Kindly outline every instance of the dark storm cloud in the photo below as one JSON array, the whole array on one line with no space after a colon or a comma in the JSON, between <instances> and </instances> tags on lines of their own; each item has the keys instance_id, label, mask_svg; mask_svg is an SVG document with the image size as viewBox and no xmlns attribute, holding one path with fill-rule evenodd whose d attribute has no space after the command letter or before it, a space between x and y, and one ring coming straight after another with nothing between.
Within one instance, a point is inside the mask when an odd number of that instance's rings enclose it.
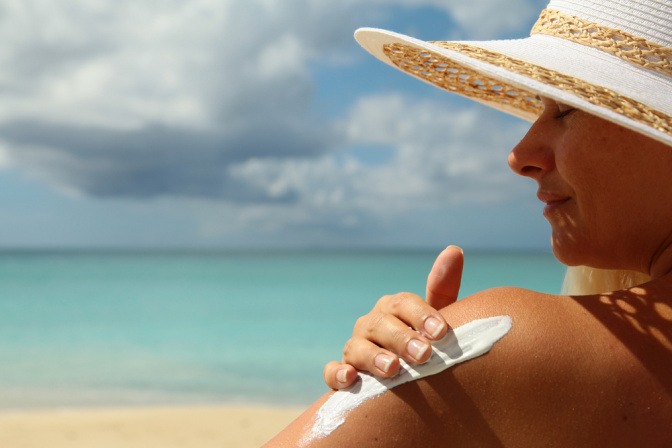
<instances>
[{"instance_id":1,"label":"dark storm cloud","mask_svg":"<svg viewBox=\"0 0 672 448\"><path fill-rule=\"evenodd\" d=\"M18 163L31 166L36 174L48 181L67 186L91 195L105 197L115 196L144 198L167 195L220 198L236 202L283 202L295 199L295 195L290 192L273 197L229 176L229 166L250 159L312 158L326 151L324 132L320 133L294 129L281 123L272 123L252 129L243 129L232 133L183 130L161 125L148 126L138 130L113 130L101 128L70 126L23 121L0 126L0 133L5 144L19 148L13 155Z\"/></svg>"}]
</instances>

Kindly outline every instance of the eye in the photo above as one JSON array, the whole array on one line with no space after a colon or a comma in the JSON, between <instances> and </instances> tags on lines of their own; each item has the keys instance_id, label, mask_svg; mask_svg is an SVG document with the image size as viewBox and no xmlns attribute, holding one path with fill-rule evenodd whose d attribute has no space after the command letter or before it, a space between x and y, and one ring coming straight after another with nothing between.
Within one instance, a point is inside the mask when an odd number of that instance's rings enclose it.
<instances>
[{"instance_id":1,"label":"eye","mask_svg":"<svg viewBox=\"0 0 672 448\"><path fill-rule=\"evenodd\" d=\"M560 103L557 103L557 112L554 116L554 118L559 119L564 117L568 115L577 110L576 108Z\"/></svg>"}]
</instances>

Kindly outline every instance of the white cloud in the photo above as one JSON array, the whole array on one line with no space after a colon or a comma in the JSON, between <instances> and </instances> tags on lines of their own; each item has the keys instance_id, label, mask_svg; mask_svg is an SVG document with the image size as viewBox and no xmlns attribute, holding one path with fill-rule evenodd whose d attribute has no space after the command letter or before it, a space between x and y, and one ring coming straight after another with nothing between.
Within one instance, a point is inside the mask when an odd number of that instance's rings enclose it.
<instances>
[{"instance_id":1,"label":"white cloud","mask_svg":"<svg viewBox=\"0 0 672 448\"><path fill-rule=\"evenodd\" d=\"M0 122L25 119L118 129L138 129L151 123L192 128L222 126L222 121L237 115L238 106L259 106L264 97L265 103L304 104L313 84L307 67L311 60L333 57L338 46L351 39L353 17L367 17L396 5L412 7L428 6L443 10L465 29L481 29L491 33L520 27L541 4L541 0L495 0L472 2L457 0L380 0L367 6L355 1L338 2L301 0L278 2L256 0L238 1L205 0L150 2L128 0L104 1L64 0L57 2L35 0L5 1L0 19L0 60L3 65ZM293 113L307 113L298 108Z\"/></svg>"},{"instance_id":2,"label":"white cloud","mask_svg":"<svg viewBox=\"0 0 672 448\"><path fill-rule=\"evenodd\" d=\"M20 119L36 120L82 126L93 126L117 129L139 128L149 122L179 123L194 124L203 119L205 114L196 89L188 83L188 75L195 67L189 49L176 38L187 28L175 19L172 27L161 26L162 20L179 17L185 10L175 2L162 2L153 7L136 2L122 1L107 4L93 1L69 1L57 2L23 1L7 3L0 25L2 32L3 91L0 100L4 106L0 118L4 122Z\"/></svg>"},{"instance_id":3,"label":"white cloud","mask_svg":"<svg viewBox=\"0 0 672 448\"><path fill-rule=\"evenodd\" d=\"M522 134L526 126L500 116L496 113L479 106L463 109L452 109L449 102L421 101L396 95L380 95L361 99L354 107L345 128L347 134L353 142L398 148L395 156L383 167L375 167L374 172L375 180L369 188L379 188L380 194L395 192L389 200L399 203L399 198L405 196L405 203L416 204L429 201L447 204L483 199L495 200L506 192L504 188L509 177L505 161L507 152Z\"/></svg>"},{"instance_id":4,"label":"white cloud","mask_svg":"<svg viewBox=\"0 0 672 448\"><path fill-rule=\"evenodd\" d=\"M252 220L270 232L276 227L337 227L345 229L363 225L372 219L385 220L427 209L445 208L466 203L495 204L518 192L519 185L506 165L507 152L523 134L526 124L502 117L497 113L478 106L465 110L452 110L440 101L423 101L398 95L377 95L360 99L340 125L341 132L348 136L347 146L360 147L371 146L371 154L386 149L391 154L385 164L368 163L366 149L363 155L331 153L316 159L253 159L231 166L230 175L243 185L247 191L256 191L265 196L292 199L285 205L272 204L243 206L225 220L209 221L209 233L215 233L218 227L223 231L249 226Z\"/></svg>"},{"instance_id":5,"label":"white cloud","mask_svg":"<svg viewBox=\"0 0 672 448\"><path fill-rule=\"evenodd\" d=\"M188 197L202 221L204 234L224 234L248 228L270 232L289 227L318 232L351 229L415 210L471 202L496 201L508 193L506 151L520 134L522 127L482 108L451 109L448 102L421 101L393 93L359 98L336 124L327 121L316 107L314 65L359 61L347 52L360 51L352 41L352 29L368 16L379 21L391 7L430 7L440 10L464 29L485 29L492 35L513 30L529 21L529 4L540 6L540 0L485 0L477 3L452 0L377 0L373 2L312 0L204 0L151 2L134 0L8 0L0 4L0 145L0 166L12 166L69 193L101 197Z\"/></svg>"},{"instance_id":6,"label":"white cloud","mask_svg":"<svg viewBox=\"0 0 672 448\"><path fill-rule=\"evenodd\" d=\"M279 93L293 84L303 85L298 89L286 89L291 93L308 92L311 83L306 66L311 55L317 53L315 42L291 15L308 8L305 1L288 2L280 8L261 1L232 1L195 0L190 2L88 1L65 0L57 2L26 0L7 3L0 20L2 42L0 56L3 66L0 120L5 122L19 118L116 129L137 129L150 123L184 127L221 126L221 119L231 116L236 105L249 103L250 96L268 95L272 87ZM266 97L268 101L286 100L287 96ZM312 20L309 14L302 19Z\"/></svg>"},{"instance_id":7,"label":"white cloud","mask_svg":"<svg viewBox=\"0 0 672 448\"><path fill-rule=\"evenodd\" d=\"M194 0L190 2L80 1L44 2L29 0L7 3L0 19L0 59L6 69L0 79L0 135L9 149L11 163L56 186L98 196L135 196L176 195L225 197L231 199L239 192L224 176L230 163L246 158L265 157L269 154L312 157L328 149L332 140L327 123L319 121L311 103L314 84L308 65L318 55L340 45L333 35L340 35L341 42L352 39L349 34L341 34L341 24L349 22L346 8L313 6L311 1L297 0L278 7L275 2Z\"/></svg>"}]
</instances>

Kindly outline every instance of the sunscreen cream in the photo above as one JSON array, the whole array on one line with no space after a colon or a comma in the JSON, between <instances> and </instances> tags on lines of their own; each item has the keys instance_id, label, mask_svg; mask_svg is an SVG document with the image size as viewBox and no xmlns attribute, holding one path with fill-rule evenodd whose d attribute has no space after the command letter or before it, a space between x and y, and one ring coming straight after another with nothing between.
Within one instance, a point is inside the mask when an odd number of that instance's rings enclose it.
<instances>
[{"instance_id":1,"label":"sunscreen cream","mask_svg":"<svg viewBox=\"0 0 672 448\"><path fill-rule=\"evenodd\" d=\"M360 380L348 389L335 392L323 405L318 411L313 427L304 439L304 443L327 436L344 422L348 412L356 408L365 401L399 385L441 372L449 367L487 353L493 345L509 331L513 323L509 316L498 316L472 321L449 332L443 339L432 344L432 354L429 360L423 364L412 366L400 359L400 371L394 378L377 378L367 373L359 372Z\"/></svg>"}]
</instances>

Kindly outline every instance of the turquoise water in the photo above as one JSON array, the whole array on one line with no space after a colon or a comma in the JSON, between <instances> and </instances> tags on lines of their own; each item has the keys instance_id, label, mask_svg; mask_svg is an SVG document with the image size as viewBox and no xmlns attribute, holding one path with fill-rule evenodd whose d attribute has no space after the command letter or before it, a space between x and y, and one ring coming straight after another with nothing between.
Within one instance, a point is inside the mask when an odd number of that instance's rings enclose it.
<instances>
[{"instance_id":1,"label":"turquoise water","mask_svg":"<svg viewBox=\"0 0 672 448\"><path fill-rule=\"evenodd\" d=\"M58 252L0 252L0 409L105 405L129 405L239 402L305 405L325 391L321 376L323 363L339 357L356 318L367 312L381 295L400 291L423 292L426 276L438 251L398 252L390 251L360 252L224 252L220 253ZM557 293L564 269L547 253L467 253L462 296L491 286L512 285Z\"/></svg>"}]
</instances>

